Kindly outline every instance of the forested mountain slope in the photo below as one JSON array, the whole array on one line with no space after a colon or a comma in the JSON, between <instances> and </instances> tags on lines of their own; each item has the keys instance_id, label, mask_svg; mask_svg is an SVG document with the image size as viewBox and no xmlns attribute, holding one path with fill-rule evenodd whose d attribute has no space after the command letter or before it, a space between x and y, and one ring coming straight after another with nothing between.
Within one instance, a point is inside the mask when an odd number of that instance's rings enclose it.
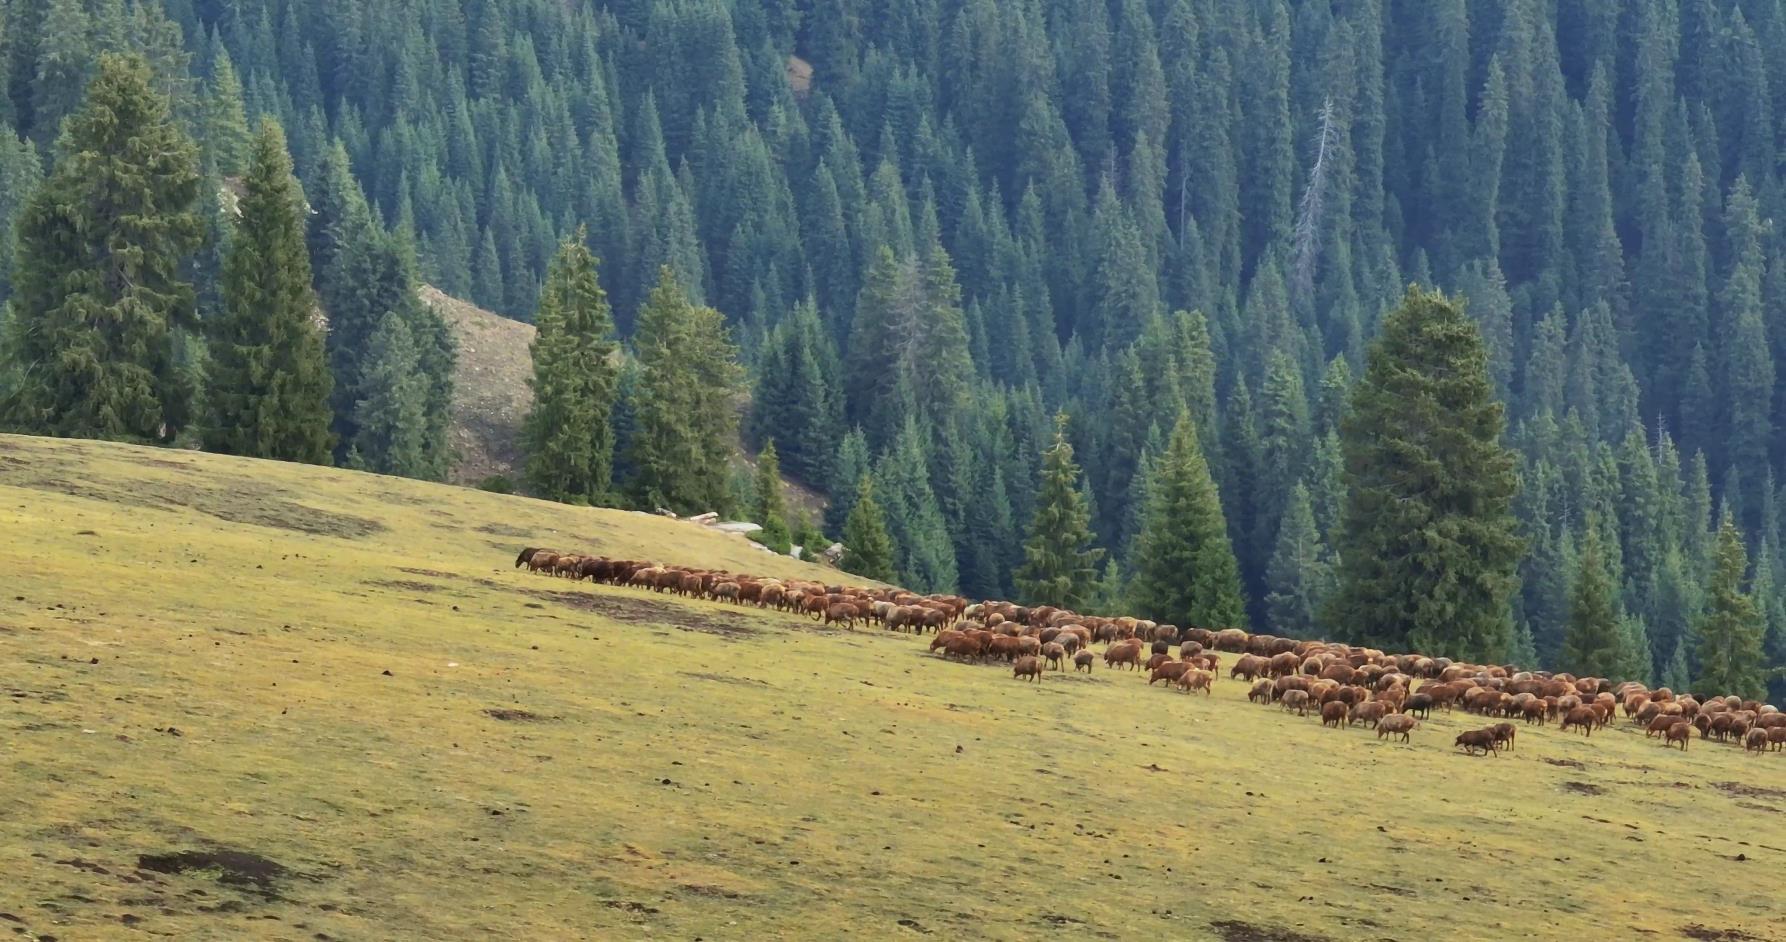
<instances>
[{"instance_id":1,"label":"forested mountain slope","mask_svg":"<svg viewBox=\"0 0 1786 942\"><path fill-rule=\"evenodd\" d=\"M1520 584L1514 603L1514 653L1559 665L1578 572L1591 565L1615 588L1620 658L1651 679L1679 681L1697 670L1691 634L1707 602L1715 522L1726 509L1744 533L1773 663L1786 662L1786 576L1779 474L1786 453L1786 257L1780 148L1786 140L1786 6L1776 0L1016 0L514 0L351 0L327 5L293 0L11 0L5 8L6 120L36 147L75 106L97 50L130 46L147 53L216 175L239 172L251 114L278 118L311 198L326 192L336 140L384 224L412 234L419 274L444 291L517 318L531 316L556 244L584 224L623 337L665 264L693 297L723 311L757 377L753 436L773 435L787 471L832 493L831 532L841 532L859 476L872 470L907 584L1010 596L1058 410L1083 468L1107 599L1125 591L1149 480L1182 408L1191 415L1220 496L1253 624L1291 634L1348 634L1303 602L1325 595L1343 493L1340 418L1382 316L1412 281L1467 296L1519 457ZM0 153L0 210L11 215L37 172L30 146Z\"/></svg>"}]
</instances>

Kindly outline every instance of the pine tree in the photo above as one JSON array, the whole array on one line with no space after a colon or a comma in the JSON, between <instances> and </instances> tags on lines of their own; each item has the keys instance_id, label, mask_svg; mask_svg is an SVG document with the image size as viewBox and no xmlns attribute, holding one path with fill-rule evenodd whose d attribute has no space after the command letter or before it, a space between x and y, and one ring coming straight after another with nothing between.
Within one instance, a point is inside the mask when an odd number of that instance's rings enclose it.
<instances>
[{"instance_id":1,"label":"pine tree","mask_svg":"<svg viewBox=\"0 0 1786 942\"><path fill-rule=\"evenodd\" d=\"M1577 674L1620 680L1618 674L1623 646L1619 615L1597 523L1591 517L1584 528L1573 577L1569 615L1562 651L1562 667Z\"/></svg>"},{"instance_id":2,"label":"pine tree","mask_svg":"<svg viewBox=\"0 0 1786 942\"><path fill-rule=\"evenodd\" d=\"M588 248L582 230L561 244L542 290L535 318L536 335L531 348L534 368L532 406L523 430L528 451L526 473L530 489L539 496L564 502L604 504L611 501L614 442L612 414L618 386L620 364L607 297L598 279L597 261Z\"/></svg>"},{"instance_id":3,"label":"pine tree","mask_svg":"<svg viewBox=\"0 0 1786 942\"><path fill-rule=\"evenodd\" d=\"M1317 530L1309 492L1299 481L1291 488L1266 580L1270 588L1265 600L1269 630L1280 637L1315 638L1324 636L1318 625L1319 611L1332 587L1332 567L1330 555Z\"/></svg>"},{"instance_id":4,"label":"pine tree","mask_svg":"<svg viewBox=\"0 0 1786 942\"><path fill-rule=\"evenodd\" d=\"M773 439L768 439L757 456L751 512L761 527L760 542L784 556L791 551L792 535L787 524L787 507L783 496L779 460Z\"/></svg>"},{"instance_id":5,"label":"pine tree","mask_svg":"<svg viewBox=\"0 0 1786 942\"><path fill-rule=\"evenodd\" d=\"M742 376L736 361L736 352L718 311L691 303L674 273L665 267L639 314L634 340L641 372L634 400L637 427L631 459L635 471L631 489L640 507L666 507L680 513L728 510L728 462L737 436L735 399Z\"/></svg>"},{"instance_id":6,"label":"pine tree","mask_svg":"<svg viewBox=\"0 0 1786 942\"><path fill-rule=\"evenodd\" d=\"M349 467L398 476L415 477L424 475L428 461L425 433L427 386L416 344L407 322L401 313L393 311L383 317L366 350L367 371L361 387L363 397L355 404L354 417L356 432L346 463Z\"/></svg>"},{"instance_id":7,"label":"pine tree","mask_svg":"<svg viewBox=\"0 0 1786 942\"><path fill-rule=\"evenodd\" d=\"M1714 559L1707 586L1706 612L1695 628L1698 671L1692 689L1704 695L1734 695L1750 700L1765 696L1762 619L1754 598L1743 590L1748 564L1744 542L1732 520L1726 515L1718 531Z\"/></svg>"},{"instance_id":8,"label":"pine tree","mask_svg":"<svg viewBox=\"0 0 1786 942\"><path fill-rule=\"evenodd\" d=\"M1328 620L1380 645L1479 660L1502 655L1512 628L1508 614L1521 548L1510 506L1518 487L1513 456L1500 441L1504 422L1500 405L1493 400L1486 355L1475 325L1445 296L1411 287L1399 308L1389 314L1352 398L1352 410L1342 427L1348 495L1336 546L1340 558L1339 584L1328 606Z\"/></svg>"},{"instance_id":9,"label":"pine tree","mask_svg":"<svg viewBox=\"0 0 1786 942\"><path fill-rule=\"evenodd\" d=\"M1197 438L1197 430L1187 411L1180 412L1168 446L1149 475L1148 506L1135 550L1134 572L1130 592L1138 611L1151 619L1187 626L1210 627L1246 626L1246 614L1238 567L1229 538L1220 497Z\"/></svg>"},{"instance_id":10,"label":"pine tree","mask_svg":"<svg viewBox=\"0 0 1786 942\"><path fill-rule=\"evenodd\" d=\"M852 502L852 507L843 531L844 554L840 565L844 570L867 579L889 583L895 580L894 549L880 508L873 495L873 486L869 476L865 473L859 480Z\"/></svg>"},{"instance_id":11,"label":"pine tree","mask_svg":"<svg viewBox=\"0 0 1786 942\"><path fill-rule=\"evenodd\" d=\"M264 119L250 149L236 228L222 266L222 315L209 326L208 412L204 437L205 448L231 454L322 464L330 463L332 446L330 401L333 380L327 369L303 226L303 205L280 127L270 119Z\"/></svg>"},{"instance_id":12,"label":"pine tree","mask_svg":"<svg viewBox=\"0 0 1786 942\"><path fill-rule=\"evenodd\" d=\"M203 133L210 166L221 176L234 176L243 173L250 160L255 140L250 131L243 100L243 90L228 52L219 47L213 67L210 86L207 93Z\"/></svg>"},{"instance_id":13,"label":"pine tree","mask_svg":"<svg viewBox=\"0 0 1786 942\"><path fill-rule=\"evenodd\" d=\"M1021 597L1035 604L1080 609L1092 600L1104 551L1093 546L1095 537L1090 528L1090 506L1079 486L1080 470L1073 458L1073 448L1066 438L1067 418L1064 413L1056 416L1056 436L1045 456L1037 507L1025 542L1024 563L1013 575Z\"/></svg>"},{"instance_id":14,"label":"pine tree","mask_svg":"<svg viewBox=\"0 0 1786 942\"><path fill-rule=\"evenodd\" d=\"M23 209L18 226L7 355L19 371L18 383L3 411L9 427L34 434L148 441L170 440L189 417L190 384L174 357L175 331L191 326L196 292L186 280L186 267L202 236L203 220L194 212L199 184L195 146L175 126L144 62L138 58L102 55L85 104L67 120L55 168Z\"/></svg>"}]
</instances>

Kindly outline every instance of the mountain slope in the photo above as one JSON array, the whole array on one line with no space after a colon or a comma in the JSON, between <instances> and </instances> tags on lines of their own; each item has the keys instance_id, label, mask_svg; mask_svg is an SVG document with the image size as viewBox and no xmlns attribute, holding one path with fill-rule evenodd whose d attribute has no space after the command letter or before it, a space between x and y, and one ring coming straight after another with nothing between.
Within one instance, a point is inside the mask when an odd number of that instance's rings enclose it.
<instances>
[{"instance_id":1,"label":"mountain slope","mask_svg":"<svg viewBox=\"0 0 1786 942\"><path fill-rule=\"evenodd\" d=\"M1167 693L1128 674L1048 675L1040 685L926 655L922 641L877 630L827 631L796 617L549 580L512 569L517 548L541 544L793 577L816 570L689 524L347 472L162 450L0 436L0 870L0 918L34 936L83 939L150 931L184 939L743 938L940 935L1031 939L1058 932L1126 938L1320 939L1477 937L1610 938L1634 932L1786 940L1774 875L1786 861L1785 760L1695 741L1690 753L1668 752L1625 726L1588 738L1531 728L1499 759L1468 759L1446 747L1468 717L1437 717L1406 746L1245 703L1243 685L1223 679L1212 699Z\"/></svg>"}]
</instances>

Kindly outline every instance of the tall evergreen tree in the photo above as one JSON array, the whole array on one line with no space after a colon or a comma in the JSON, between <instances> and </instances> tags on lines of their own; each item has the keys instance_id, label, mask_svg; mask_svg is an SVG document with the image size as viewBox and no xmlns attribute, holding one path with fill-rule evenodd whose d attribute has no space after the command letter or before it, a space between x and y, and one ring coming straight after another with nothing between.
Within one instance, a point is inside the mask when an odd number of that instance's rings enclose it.
<instances>
[{"instance_id":1,"label":"tall evergreen tree","mask_svg":"<svg viewBox=\"0 0 1786 942\"><path fill-rule=\"evenodd\" d=\"M1056 437L1044 458L1043 471L1036 509L1025 544L1024 562L1014 575L1020 597L1038 605L1052 605L1073 609L1081 608L1091 601L1099 578L1099 563L1105 552L1093 546L1095 536L1090 529L1090 506L1079 486L1080 470L1073 457L1073 447L1067 439L1067 416L1063 414L1056 416Z\"/></svg>"},{"instance_id":2,"label":"tall evergreen tree","mask_svg":"<svg viewBox=\"0 0 1786 942\"><path fill-rule=\"evenodd\" d=\"M614 442L612 411L618 387L620 364L607 297L598 279L597 263L581 233L561 244L542 291L535 317L536 335L531 348L534 369L533 404L523 428L528 452L526 470L529 488L539 496L561 501L600 504L611 501Z\"/></svg>"},{"instance_id":3,"label":"tall evergreen tree","mask_svg":"<svg viewBox=\"0 0 1786 942\"><path fill-rule=\"evenodd\" d=\"M1318 620L1322 605L1332 588L1332 561L1317 529L1309 493L1301 482L1292 487L1278 533L1267 579L1266 613L1270 631L1283 637L1316 638L1323 636Z\"/></svg>"},{"instance_id":4,"label":"tall evergreen tree","mask_svg":"<svg viewBox=\"0 0 1786 942\"><path fill-rule=\"evenodd\" d=\"M201 238L204 223L194 211L199 185L196 148L177 127L141 58L103 55L83 106L67 120L53 171L23 209L18 226L7 355L18 371L17 383L3 409L7 426L34 434L148 441L170 440L190 417L191 382L174 358L175 332L192 326L196 293L186 279L187 265Z\"/></svg>"},{"instance_id":5,"label":"tall evergreen tree","mask_svg":"<svg viewBox=\"0 0 1786 942\"><path fill-rule=\"evenodd\" d=\"M310 463L329 463L332 449L330 401L333 380L327 369L302 220L303 205L280 127L270 119L264 119L249 151L236 228L222 266L222 315L209 326L208 410L204 435L205 448L219 452Z\"/></svg>"},{"instance_id":6,"label":"tall evergreen tree","mask_svg":"<svg viewBox=\"0 0 1786 942\"><path fill-rule=\"evenodd\" d=\"M1442 294L1410 288L1400 307L1388 315L1353 394L1351 412L1342 426L1348 495L1336 547L1340 557L1339 584L1328 606L1328 621L1380 645L1479 660L1497 660L1505 654L1512 629L1508 613L1521 548L1510 506L1518 487L1513 456L1500 441L1503 428L1502 406L1493 399L1485 352L1476 326Z\"/></svg>"},{"instance_id":7,"label":"tall evergreen tree","mask_svg":"<svg viewBox=\"0 0 1786 942\"><path fill-rule=\"evenodd\" d=\"M641 507L667 507L677 512L729 511L728 464L736 439L737 412L734 400L742 378L734 347L718 311L691 303L674 273L665 267L639 314L633 340L642 371L634 398L637 428L631 459L636 472L630 488Z\"/></svg>"},{"instance_id":8,"label":"tall evergreen tree","mask_svg":"<svg viewBox=\"0 0 1786 942\"><path fill-rule=\"evenodd\" d=\"M760 537L762 544L784 555L791 551L792 537L788 524L786 503L783 495L779 460L773 439L768 439L758 455L755 472L753 501L750 510L754 519L762 528Z\"/></svg>"},{"instance_id":9,"label":"tall evergreen tree","mask_svg":"<svg viewBox=\"0 0 1786 942\"><path fill-rule=\"evenodd\" d=\"M846 571L870 580L892 582L896 577L893 546L880 508L873 495L873 486L869 476L864 473L859 480L848 519L844 527L843 544L845 548L840 566Z\"/></svg>"},{"instance_id":10,"label":"tall evergreen tree","mask_svg":"<svg viewBox=\"0 0 1786 942\"><path fill-rule=\"evenodd\" d=\"M1580 675L1622 680L1627 678L1618 676L1623 646L1619 614L1596 521L1590 519L1585 526L1573 576L1568 624L1564 636L1561 666Z\"/></svg>"},{"instance_id":11,"label":"tall evergreen tree","mask_svg":"<svg viewBox=\"0 0 1786 942\"><path fill-rule=\"evenodd\" d=\"M1765 696L1762 617L1753 597L1744 590L1748 561L1742 537L1728 515L1719 527L1714 558L1707 585L1706 612L1695 628L1698 671L1693 683L1693 690L1704 695L1734 695L1751 700Z\"/></svg>"},{"instance_id":12,"label":"tall evergreen tree","mask_svg":"<svg viewBox=\"0 0 1786 942\"><path fill-rule=\"evenodd\" d=\"M361 396L354 408L355 433L345 464L358 469L406 477L425 477L430 467L426 438L427 382L413 334L404 315L394 311L387 313L372 336L365 355L370 366L360 385Z\"/></svg>"},{"instance_id":13,"label":"tall evergreen tree","mask_svg":"<svg viewBox=\"0 0 1786 942\"><path fill-rule=\"evenodd\" d=\"M1187 411L1180 412L1168 446L1148 477L1148 509L1137 541L1131 594L1136 608L1146 617L1183 626L1216 627L1245 626L1246 614L1238 566L1229 539L1219 494L1198 440L1196 428Z\"/></svg>"}]
</instances>

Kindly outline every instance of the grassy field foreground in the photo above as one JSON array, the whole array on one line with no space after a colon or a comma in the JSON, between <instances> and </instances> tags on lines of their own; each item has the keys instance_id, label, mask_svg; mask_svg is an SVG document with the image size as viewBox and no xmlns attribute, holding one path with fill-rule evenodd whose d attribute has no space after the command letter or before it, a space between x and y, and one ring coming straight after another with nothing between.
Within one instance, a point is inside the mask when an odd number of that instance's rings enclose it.
<instances>
[{"instance_id":1,"label":"grassy field foreground","mask_svg":"<svg viewBox=\"0 0 1786 942\"><path fill-rule=\"evenodd\" d=\"M1039 686L1011 681L1008 669L941 662L908 635L820 630L809 620L530 577L509 566L520 545L539 544L788 576L813 570L691 525L351 473L158 450L0 436L0 938L365 939L1169 938L1234 940L1613 938L1786 939L1786 759L1702 743L1672 754L1625 726L1591 738L1531 729L1500 759L1466 758L1448 747L1467 717L1437 717L1404 746L1246 703L1242 683L1223 680L1212 699L1153 690L1131 673L1051 674Z\"/></svg>"}]
</instances>

